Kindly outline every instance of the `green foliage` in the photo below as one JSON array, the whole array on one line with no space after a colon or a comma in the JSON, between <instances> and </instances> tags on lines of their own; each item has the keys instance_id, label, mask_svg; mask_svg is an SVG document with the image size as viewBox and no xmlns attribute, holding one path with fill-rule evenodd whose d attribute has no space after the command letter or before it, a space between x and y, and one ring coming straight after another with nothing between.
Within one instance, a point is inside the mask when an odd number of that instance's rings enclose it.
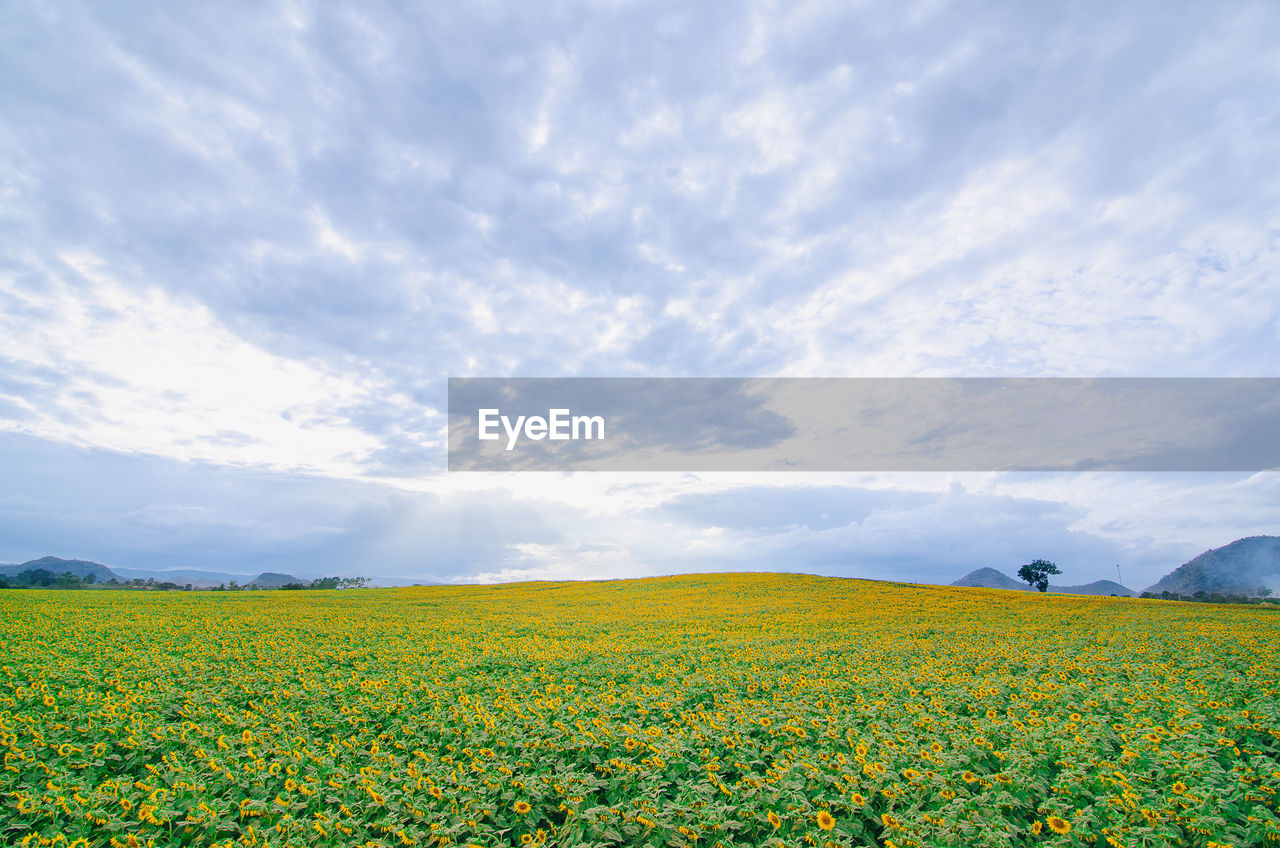
<instances>
[{"instance_id":1,"label":"green foliage","mask_svg":"<svg viewBox=\"0 0 1280 848\"><path fill-rule=\"evenodd\" d=\"M1145 591L1139 596L1144 599L1152 599L1199 603L1226 604L1257 604L1269 602L1268 595L1257 594L1252 596L1238 593L1211 592L1200 590L1190 595L1165 590L1158 593Z\"/></svg>"},{"instance_id":2,"label":"green foliage","mask_svg":"<svg viewBox=\"0 0 1280 848\"><path fill-rule=\"evenodd\" d=\"M1024 565L1017 571L1020 578L1041 592L1045 592L1048 587L1048 578L1052 575L1057 575L1062 573L1055 563L1042 559L1038 559Z\"/></svg>"}]
</instances>

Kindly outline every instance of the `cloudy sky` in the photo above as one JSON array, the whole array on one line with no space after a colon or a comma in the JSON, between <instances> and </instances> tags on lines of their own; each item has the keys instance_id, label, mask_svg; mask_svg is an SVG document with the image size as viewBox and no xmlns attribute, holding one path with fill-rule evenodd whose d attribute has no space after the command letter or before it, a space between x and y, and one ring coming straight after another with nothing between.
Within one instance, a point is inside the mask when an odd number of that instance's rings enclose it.
<instances>
[{"instance_id":1,"label":"cloudy sky","mask_svg":"<svg viewBox=\"0 0 1280 848\"><path fill-rule=\"evenodd\" d=\"M0 15L0 562L54 554L128 567L361 574L446 581L628 576L685 571L764 569L947 582L974 568L1055 559L1071 583L1116 575L1140 589L1192 555L1245 535L1279 532L1280 474L448 474L444 465L445 386L448 376L1280 376L1280 7L1271 2L1025 4L894 2L352 4L15 3Z\"/></svg>"}]
</instances>

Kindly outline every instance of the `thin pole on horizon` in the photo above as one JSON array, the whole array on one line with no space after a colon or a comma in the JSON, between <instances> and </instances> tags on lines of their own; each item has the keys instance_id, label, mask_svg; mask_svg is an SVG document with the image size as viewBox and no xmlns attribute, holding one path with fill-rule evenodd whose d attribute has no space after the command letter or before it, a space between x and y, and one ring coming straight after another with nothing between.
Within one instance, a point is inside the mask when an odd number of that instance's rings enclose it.
<instances>
[{"instance_id":1,"label":"thin pole on horizon","mask_svg":"<svg viewBox=\"0 0 1280 848\"><path fill-rule=\"evenodd\" d=\"M1122 586L1124 585L1121 576L1120 567L1118 563L1116 564L1117 574L1117 578L1118 578L1117 582Z\"/></svg>"}]
</instances>

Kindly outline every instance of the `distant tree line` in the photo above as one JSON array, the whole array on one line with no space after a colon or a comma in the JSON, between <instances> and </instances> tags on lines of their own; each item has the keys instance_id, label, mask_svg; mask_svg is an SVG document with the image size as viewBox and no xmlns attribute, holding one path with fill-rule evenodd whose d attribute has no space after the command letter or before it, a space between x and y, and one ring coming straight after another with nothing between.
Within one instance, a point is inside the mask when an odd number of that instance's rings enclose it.
<instances>
[{"instance_id":1,"label":"distant tree line","mask_svg":"<svg viewBox=\"0 0 1280 848\"><path fill-rule=\"evenodd\" d=\"M86 588L130 590L189 591L238 591L251 589L312 590L365 588L368 584L368 577L345 578L341 577L324 577L305 582L293 582L277 586L263 586L256 584L240 585L234 580L206 589L197 589L190 583L182 584L166 581L157 581L153 578L136 578L122 581L115 578L100 583L94 573L79 577L67 570L58 575L46 569L39 568L26 570L13 577L0 576L0 589L15 588L82 589Z\"/></svg>"},{"instance_id":2,"label":"distant tree line","mask_svg":"<svg viewBox=\"0 0 1280 848\"><path fill-rule=\"evenodd\" d=\"M1272 591L1265 587L1260 587L1251 595L1233 593L1211 592L1200 590L1191 595L1162 591L1161 593L1143 592L1140 597L1146 599L1174 600L1188 602L1228 604L1256 604L1266 602L1270 599Z\"/></svg>"},{"instance_id":3,"label":"distant tree line","mask_svg":"<svg viewBox=\"0 0 1280 848\"><path fill-rule=\"evenodd\" d=\"M46 569L27 569L15 577L11 578L0 576L0 588L46 588L73 589L95 584L97 579L96 575L91 573L82 578L76 576L69 571L58 574Z\"/></svg>"}]
</instances>

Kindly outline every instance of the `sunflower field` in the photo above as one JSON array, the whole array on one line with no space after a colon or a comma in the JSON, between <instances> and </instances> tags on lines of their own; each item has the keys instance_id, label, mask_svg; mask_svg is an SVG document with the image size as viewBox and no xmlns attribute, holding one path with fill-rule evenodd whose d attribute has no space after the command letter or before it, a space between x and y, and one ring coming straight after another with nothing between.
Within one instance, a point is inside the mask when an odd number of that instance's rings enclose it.
<instances>
[{"instance_id":1,"label":"sunflower field","mask_svg":"<svg viewBox=\"0 0 1280 848\"><path fill-rule=\"evenodd\" d=\"M634 846L1280 846L1280 613L1276 609L932 587L777 574L736 574L603 582L299 592L0 591L0 844L31 846Z\"/></svg>"}]
</instances>

